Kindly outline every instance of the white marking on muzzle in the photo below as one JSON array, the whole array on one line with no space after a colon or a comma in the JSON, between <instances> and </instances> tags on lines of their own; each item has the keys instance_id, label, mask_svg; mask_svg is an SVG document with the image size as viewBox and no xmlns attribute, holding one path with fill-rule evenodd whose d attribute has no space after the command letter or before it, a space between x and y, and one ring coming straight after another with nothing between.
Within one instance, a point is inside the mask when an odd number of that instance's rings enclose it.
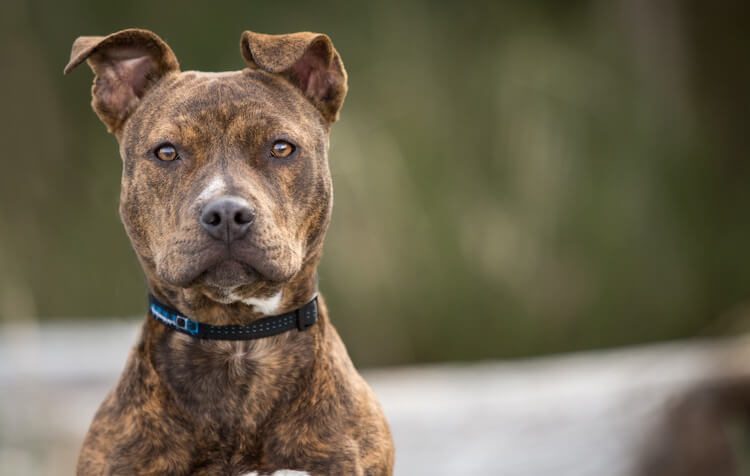
<instances>
[{"instance_id":1,"label":"white marking on muzzle","mask_svg":"<svg viewBox=\"0 0 750 476\"><path fill-rule=\"evenodd\" d=\"M222 176L215 176L201 192L197 198L197 202L205 202L218 195L222 194L226 188L226 184Z\"/></svg>"}]
</instances>

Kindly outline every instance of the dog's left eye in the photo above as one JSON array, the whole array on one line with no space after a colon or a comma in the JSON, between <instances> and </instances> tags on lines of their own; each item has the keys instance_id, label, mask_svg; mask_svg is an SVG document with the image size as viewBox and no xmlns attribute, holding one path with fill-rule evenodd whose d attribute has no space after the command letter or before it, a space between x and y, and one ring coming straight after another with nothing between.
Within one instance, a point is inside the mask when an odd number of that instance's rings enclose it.
<instances>
[{"instance_id":1,"label":"dog's left eye","mask_svg":"<svg viewBox=\"0 0 750 476\"><path fill-rule=\"evenodd\" d=\"M178 159L179 155L175 146L168 143L166 143L161 145L154 150L154 154L159 160L164 161L172 161Z\"/></svg>"},{"instance_id":2,"label":"dog's left eye","mask_svg":"<svg viewBox=\"0 0 750 476\"><path fill-rule=\"evenodd\" d=\"M273 143L271 151L271 156L278 158L285 158L290 156L295 150L295 146L288 142L283 140L278 140Z\"/></svg>"}]
</instances>

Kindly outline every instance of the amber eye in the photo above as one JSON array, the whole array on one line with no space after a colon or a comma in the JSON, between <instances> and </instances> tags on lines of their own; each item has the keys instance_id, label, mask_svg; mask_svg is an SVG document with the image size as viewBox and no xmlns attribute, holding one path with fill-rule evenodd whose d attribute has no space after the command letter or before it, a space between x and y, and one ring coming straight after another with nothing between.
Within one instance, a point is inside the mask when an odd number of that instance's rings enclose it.
<instances>
[{"instance_id":1,"label":"amber eye","mask_svg":"<svg viewBox=\"0 0 750 476\"><path fill-rule=\"evenodd\" d=\"M171 144L167 143L163 144L155 149L154 154L159 160L166 161L172 161L179 158L176 148Z\"/></svg>"},{"instance_id":2,"label":"amber eye","mask_svg":"<svg viewBox=\"0 0 750 476\"><path fill-rule=\"evenodd\" d=\"M280 158L285 158L290 156L295 150L295 146L288 142L283 140L277 140L272 147L271 153L273 157Z\"/></svg>"}]
</instances>

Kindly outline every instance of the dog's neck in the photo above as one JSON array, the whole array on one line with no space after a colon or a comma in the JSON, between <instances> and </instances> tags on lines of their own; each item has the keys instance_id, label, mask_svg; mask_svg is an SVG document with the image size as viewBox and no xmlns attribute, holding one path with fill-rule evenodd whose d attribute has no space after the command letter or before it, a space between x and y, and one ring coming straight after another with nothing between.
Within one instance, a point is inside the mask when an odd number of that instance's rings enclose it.
<instances>
[{"instance_id":1,"label":"dog's neck","mask_svg":"<svg viewBox=\"0 0 750 476\"><path fill-rule=\"evenodd\" d=\"M318 363L316 357L325 345L327 314L324 303L320 301L317 323L303 332L293 330L273 336L249 341L202 340L177 332L149 318L145 320L142 337L148 359L165 388L180 401L180 405L186 414L201 415L200 421L233 426L233 414L225 414L226 407L214 405L216 401L227 400L238 402L253 401L263 404L246 415L254 425L263 419L263 415L275 407L284 394L294 395L299 393L298 382L305 381ZM150 282L151 292L192 319L214 325L247 324L264 316L255 306L241 302L225 304L194 291L159 286L160 282ZM296 309L307 303L317 290L316 267L311 265L280 287L281 297L274 315ZM257 389L277 389L270 393L257 394ZM200 384L196 384L196 376L200 376Z\"/></svg>"},{"instance_id":2,"label":"dog's neck","mask_svg":"<svg viewBox=\"0 0 750 476\"><path fill-rule=\"evenodd\" d=\"M240 432L227 438L234 439L264 433L264 422L284 401L298 399L306 391L305 386L327 361L320 357L329 353L327 311L321 299L317 323L304 331L293 330L272 336L253 340L203 340L177 332L148 317L144 323L141 345L144 351L145 360L153 371L159 386L170 400L164 403L185 420L200 441L216 438L215 432L203 430L207 428L224 428L224 436ZM221 440L208 443L221 445Z\"/></svg>"},{"instance_id":3,"label":"dog's neck","mask_svg":"<svg viewBox=\"0 0 750 476\"><path fill-rule=\"evenodd\" d=\"M245 325L265 316L281 314L300 308L317 295L317 274L315 266L307 266L287 283L270 285L262 283L225 290L200 288L176 288L149 277L148 281L150 292L165 304L176 309L193 320L212 325Z\"/></svg>"}]
</instances>

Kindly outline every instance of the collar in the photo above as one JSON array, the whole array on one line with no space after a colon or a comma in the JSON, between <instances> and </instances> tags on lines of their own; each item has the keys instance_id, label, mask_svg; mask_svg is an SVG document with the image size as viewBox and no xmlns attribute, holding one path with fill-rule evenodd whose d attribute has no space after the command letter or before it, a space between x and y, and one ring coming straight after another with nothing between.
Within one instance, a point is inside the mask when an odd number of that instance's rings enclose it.
<instances>
[{"instance_id":1,"label":"collar","mask_svg":"<svg viewBox=\"0 0 750 476\"><path fill-rule=\"evenodd\" d=\"M186 317L177 310L166 305L157 300L153 295L149 294L149 308L151 316L157 321L179 332L201 339L226 340L251 340L280 334L293 329L303 331L312 326L317 321L318 315L317 296L298 309L279 315L261 318L248 325L225 325L219 326L202 323Z\"/></svg>"}]
</instances>

